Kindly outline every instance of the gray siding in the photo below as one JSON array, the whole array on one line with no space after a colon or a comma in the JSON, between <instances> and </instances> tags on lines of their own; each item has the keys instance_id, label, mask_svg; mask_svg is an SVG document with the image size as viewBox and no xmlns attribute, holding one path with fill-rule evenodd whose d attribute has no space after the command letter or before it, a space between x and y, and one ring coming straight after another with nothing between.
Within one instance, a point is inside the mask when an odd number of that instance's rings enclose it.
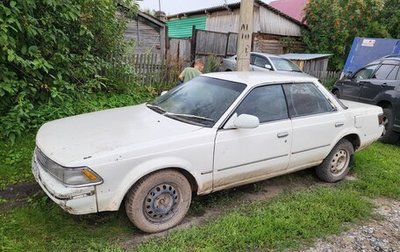
<instances>
[{"instance_id":1,"label":"gray siding","mask_svg":"<svg viewBox=\"0 0 400 252\"><path fill-rule=\"evenodd\" d=\"M125 39L135 41L135 53L151 53L162 54L161 50L162 46L162 42L161 38L160 29L155 28L151 26L140 21L134 20L130 20L127 25L126 31L124 35Z\"/></svg>"},{"instance_id":2,"label":"gray siding","mask_svg":"<svg viewBox=\"0 0 400 252\"><path fill-rule=\"evenodd\" d=\"M286 36L294 36L298 37L301 36L301 26L289 20L282 16L275 13L268 9L258 6L254 6L254 15L253 32L258 33L263 33ZM237 33L239 30L239 14L240 10L238 9L232 10L234 11L229 10L214 12L207 15L206 26L206 30L212 31L223 32L233 32Z\"/></svg>"}]
</instances>

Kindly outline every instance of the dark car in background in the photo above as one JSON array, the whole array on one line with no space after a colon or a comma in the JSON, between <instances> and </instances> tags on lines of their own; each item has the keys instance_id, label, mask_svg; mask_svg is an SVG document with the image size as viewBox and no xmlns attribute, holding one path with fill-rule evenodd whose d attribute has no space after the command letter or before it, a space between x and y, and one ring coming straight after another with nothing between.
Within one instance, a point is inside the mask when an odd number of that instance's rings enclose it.
<instances>
[{"instance_id":1,"label":"dark car in background","mask_svg":"<svg viewBox=\"0 0 400 252\"><path fill-rule=\"evenodd\" d=\"M338 98L377 105L383 108L384 116L383 118L385 126L385 130L381 138L382 141L388 143L397 143L400 138L400 55L395 55L391 56L387 56L372 62L363 67L354 73L347 75L336 83L333 88L332 91Z\"/></svg>"}]
</instances>

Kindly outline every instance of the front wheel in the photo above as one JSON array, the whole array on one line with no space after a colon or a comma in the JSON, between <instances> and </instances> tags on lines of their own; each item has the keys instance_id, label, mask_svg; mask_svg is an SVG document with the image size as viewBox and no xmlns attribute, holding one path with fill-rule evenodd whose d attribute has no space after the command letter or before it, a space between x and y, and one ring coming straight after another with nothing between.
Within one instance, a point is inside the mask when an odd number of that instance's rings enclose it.
<instances>
[{"instance_id":1,"label":"front wheel","mask_svg":"<svg viewBox=\"0 0 400 252\"><path fill-rule=\"evenodd\" d=\"M127 215L133 224L140 229L145 232L151 233L163 231L173 227L179 223L185 216L190 206L192 193L190 184L184 175L174 170L163 170L149 175L140 180L137 184L133 186L126 196L125 207Z\"/></svg>"},{"instance_id":2,"label":"front wheel","mask_svg":"<svg viewBox=\"0 0 400 252\"><path fill-rule=\"evenodd\" d=\"M324 159L323 163L316 167L316 173L319 178L324 181L329 182L336 182L341 180L348 174L350 167L350 163L351 157L354 152L354 148L352 144L346 139L341 139L335 146L326 158Z\"/></svg>"}]
</instances>

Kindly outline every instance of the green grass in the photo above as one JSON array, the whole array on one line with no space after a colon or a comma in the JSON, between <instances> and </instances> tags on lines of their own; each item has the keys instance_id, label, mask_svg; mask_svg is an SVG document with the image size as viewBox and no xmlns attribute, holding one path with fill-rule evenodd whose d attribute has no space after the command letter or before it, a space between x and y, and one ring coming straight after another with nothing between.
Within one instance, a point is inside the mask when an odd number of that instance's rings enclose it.
<instances>
[{"instance_id":1,"label":"green grass","mask_svg":"<svg viewBox=\"0 0 400 252\"><path fill-rule=\"evenodd\" d=\"M117 249L118 240L129 234L133 235L136 231L124 214L119 212L80 216L75 216L65 213L60 207L49 200L43 193L39 193L39 195L35 196L26 207L18 207L9 212L0 214L0 251L25 251L28 249L31 251L83 251L81 250L105 251L105 249L113 250Z\"/></svg>"},{"instance_id":2,"label":"green grass","mask_svg":"<svg viewBox=\"0 0 400 252\"><path fill-rule=\"evenodd\" d=\"M371 197L388 197L400 199L400 146L384 144L378 142L366 149L356 154L355 172L359 180L347 185Z\"/></svg>"},{"instance_id":3,"label":"green grass","mask_svg":"<svg viewBox=\"0 0 400 252\"><path fill-rule=\"evenodd\" d=\"M0 189L3 189L8 186L12 184L20 183L24 182L33 181L33 176L30 169L31 165L32 154L34 149L35 143L35 138L33 133L28 133L23 137L19 138L15 143L16 144L11 144L11 142L5 141L0 143Z\"/></svg>"},{"instance_id":4,"label":"green grass","mask_svg":"<svg viewBox=\"0 0 400 252\"><path fill-rule=\"evenodd\" d=\"M296 248L314 238L338 232L344 229L342 224L370 216L371 204L356 192L348 190L322 188L314 191L308 191L286 195L271 201L254 203L240 208L229 213L216 221L212 221L205 225L194 227L190 229L176 232L164 239L156 239L139 246L138 251L225 251L272 250L282 250L286 248Z\"/></svg>"},{"instance_id":5,"label":"green grass","mask_svg":"<svg viewBox=\"0 0 400 252\"><path fill-rule=\"evenodd\" d=\"M239 201L243 190L258 192L257 183L246 188L223 191L211 195L195 198L189 213L192 216L200 215L208 208L220 208L237 206L205 224L195 226L189 229L171 232L166 238L157 238L144 242L136 249L140 251L209 251L282 250L289 248L298 248L308 244L317 238L341 232L347 224L370 218L373 206L368 202L371 197L388 197L400 199L400 146L375 143L367 149L357 153L355 157L355 167L352 172L359 180L342 182L333 187L319 188L294 193L289 191L274 199L248 204ZM40 192L25 204L0 214L0 251L24 251L28 248L33 251L123 251L121 244L139 233L132 225L122 211L82 216L78 217L69 215ZM25 138L21 138L13 145L0 143L0 186L31 180L30 159L34 144L33 134L27 134ZM289 185L293 181L314 180L308 171L280 178L282 182ZM10 202L0 200L1 205Z\"/></svg>"}]
</instances>

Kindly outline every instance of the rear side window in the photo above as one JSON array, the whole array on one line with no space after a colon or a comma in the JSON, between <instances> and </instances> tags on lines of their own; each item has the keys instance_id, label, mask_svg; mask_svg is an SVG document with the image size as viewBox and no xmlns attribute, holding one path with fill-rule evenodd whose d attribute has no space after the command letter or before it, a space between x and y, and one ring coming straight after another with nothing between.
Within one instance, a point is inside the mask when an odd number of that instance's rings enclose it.
<instances>
[{"instance_id":1,"label":"rear side window","mask_svg":"<svg viewBox=\"0 0 400 252\"><path fill-rule=\"evenodd\" d=\"M396 66L389 74L387 77L388 80L396 80L396 76L398 76L399 69L400 67L398 66Z\"/></svg>"},{"instance_id":2,"label":"rear side window","mask_svg":"<svg viewBox=\"0 0 400 252\"><path fill-rule=\"evenodd\" d=\"M395 65L390 65L384 64L379 67L379 68L375 73L373 77L373 78L381 80L385 80L394 69L395 67Z\"/></svg>"},{"instance_id":3,"label":"rear side window","mask_svg":"<svg viewBox=\"0 0 400 252\"><path fill-rule=\"evenodd\" d=\"M287 100L289 110L289 114L291 118L304 116L335 111L335 108L331 104L327 98L323 95L313 83L302 83L300 84L289 84L283 85L285 93Z\"/></svg>"},{"instance_id":4,"label":"rear side window","mask_svg":"<svg viewBox=\"0 0 400 252\"><path fill-rule=\"evenodd\" d=\"M248 114L253 115L258 117L261 123L284 119L288 118L287 108L284 93L280 85L268 85L266 86L258 87L252 90L246 97L235 111L238 115L243 114Z\"/></svg>"}]
</instances>

